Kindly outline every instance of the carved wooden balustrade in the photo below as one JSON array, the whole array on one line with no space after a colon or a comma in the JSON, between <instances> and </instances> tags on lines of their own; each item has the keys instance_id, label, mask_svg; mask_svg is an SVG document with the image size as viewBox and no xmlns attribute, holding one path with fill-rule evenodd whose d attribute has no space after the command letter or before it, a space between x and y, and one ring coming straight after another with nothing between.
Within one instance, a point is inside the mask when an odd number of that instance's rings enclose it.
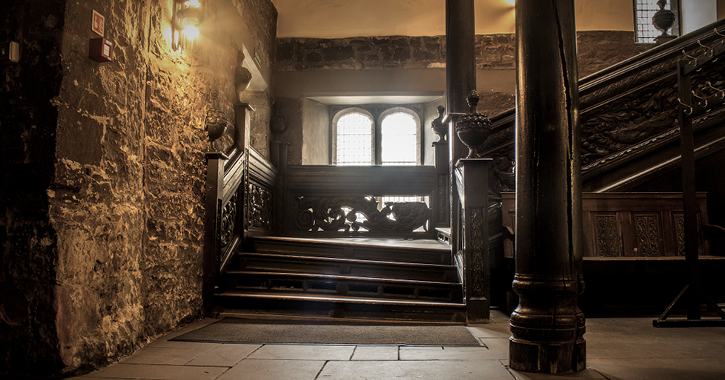
<instances>
[{"instance_id":1,"label":"carved wooden balustrade","mask_svg":"<svg viewBox=\"0 0 725 380\"><path fill-rule=\"evenodd\" d=\"M236 107L237 126L235 143L227 153L215 152L207 153L206 216L205 223L203 293L205 314L211 315L213 293L220 274L233 258L234 254L244 243L247 236L272 234L274 230L273 195L276 189L277 170L264 156L245 142L249 142L248 133L251 107L243 104Z\"/></svg>"},{"instance_id":2,"label":"carved wooden balustrade","mask_svg":"<svg viewBox=\"0 0 725 380\"><path fill-rule=\"evenodd\" d=\"M676 167L679 159L679 142L677 64L678 60L699 56L709 47L724 43L725 19L715 23L579 80L580 118L582 133L582 178L584 191L626 191L643 180ZM493 158L492 170L496 176L490 187L495 191L513 191L515 187L513 169L515 165L514 143L515 125L515 109L490 117L494 131L484 146L482 156ZM722 126L725 121L725 106L719 106L693 120L696 142L696 155L725 144L725 132ZM712 93L711 86L719 89L725 87L725 61L720 60L692 76L693 89L698 93Z\"/></svg>"},{"instance_id":3,"label":"carved wooden balustrade","mask_svg":"<svg viewBox=\"0 0 725 380\"><path fill-rule=\"evenodd\" d=\"M249 147L231 157L221 153L207 153L207 224L205 238L205 276L209 276L204 285L210 287L212 292L219 274L229 264L235 253L243 244L247 236L273 234L273 200L277 171L266 158L253 148Z\"/></svg>"},{"instance_id":4,"label":"carved wooden balustrade","mask_svg":"<svg viewBox=\"0 0 725 380\"><path fill-rule=\"evenodd\" d=\"M434 228L439 221L438 208L428 206L438 204L438 183L436 169L432 166L345 166L305 165L288 167L282 172L284 212L280 216L283 220L281 233L286 236L327 237L340 237L345 236L431 238L435 236ZM417 197L417 201L385 201L383 196L404 197ZM442 189L444 195L447 187Z\"/></svg>"}]
</instances>

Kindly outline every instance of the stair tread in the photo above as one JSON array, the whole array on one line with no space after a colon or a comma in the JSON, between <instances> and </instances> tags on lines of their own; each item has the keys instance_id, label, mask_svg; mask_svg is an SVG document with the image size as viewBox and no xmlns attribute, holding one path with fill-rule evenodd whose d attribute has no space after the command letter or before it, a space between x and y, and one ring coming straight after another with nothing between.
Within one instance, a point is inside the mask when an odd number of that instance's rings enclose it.
<instances>
[{"instance_id":1,"label":"stair tread","mask_svg":"<svg viewBox=\"0 0 725 380\"><path fill-rule=\"evenodd\" d=\"M378 325L382 324L387 325L393 324L404 325L462 325L466 323L462 321L416 320L407 318L399 318L382 315L377 317L364 317L346 316L345 318L333 317L326 315L299 315L287 313L278 313L267 311L261 311L241 309L226 309L218 314L221 317L236 318L258 323L264 322L271 323L293 323L316 324L344 324L367 325Z\"/></svg>"},{"instance_id":2,"label":"stair tread","mask_svg":"<svg viewBox=\"0 0 725 380\"><path fill-rule=\"evenodd\" d=\"M286 272L259 271L229 270L225 273L243 275L269 276L288 277L300 277L320 279L341 280L347 281L374 282L395 283L420 286L424 285L431 286L444 286L459 287L463 285L459 282L447 282L409 279L402 279L378 277L352 276L348 275L322 274L308 273Z\"/></svg>"},{"instance_id":3,"label":"stair tread","mask_svg":"<svg viewBox=\"0 0 725 380\"><path fill-rule=\"evenodd\" d=\"M312 294L293 294L278 292L250 292L235 290L228 290L215 296L220 297L230 297L253 298L282 300L299 301L324 302L360 304L385 305L398 306L428 307L437 308L445 307L456 308L465 308L464 303L448 302L424 301L419 301L396 299L388 299L370 298L351 296Z\"/></svg>"},{"instance_id":4,"label":"stair tread","mask_svg":"<svg viewBox=\"0 0 725 380\"><path fill-rule=\"evenodd\" d=\"M346 264L365 264L407 267L417 267L429 269L448 269L455 268L455 265L443 264L437 264L410 262L384 261L377 260L355 259L331 257L298 255L291 255L280 253L252 252L237 252L236 256L247 257L257 257L281 259L289 259L311 261L323 261Z\"/></svg>"},{"instance_id":5,"label":"stair tread","mask_svg":"<svg viewBox=\"0 0 725 380\"><path fill-rule=\"evenodd\" d=\"M437 253L450 252L450 247L440 243L436 240L432 239L410 239L406 240L400 239L368 238L309 238L289 237L267 236L261 237L254 237L253 240L291 243L314 244L332 246L349 246L365 248L407 249L414 249L422 251L429 251Z\"/></svg>"}]
</instances>

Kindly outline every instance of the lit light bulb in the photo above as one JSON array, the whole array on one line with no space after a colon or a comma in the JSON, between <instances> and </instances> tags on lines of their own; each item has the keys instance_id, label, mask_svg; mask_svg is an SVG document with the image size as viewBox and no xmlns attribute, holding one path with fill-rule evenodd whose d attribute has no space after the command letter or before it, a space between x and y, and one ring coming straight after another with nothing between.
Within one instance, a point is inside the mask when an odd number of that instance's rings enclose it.
<instances>
[{"instance_id":1,"label":"lit light bulb","mask_svg":"<svg viewBox=\"0 0 725 380\"><path fill-rule=\"evenodd\" d=\"M182 32L186 38L193 41L194 40L198 37L200 33L197 27L193 25L187 25L182 31Z\"/></svg>"},{"instance_id":2,"label":"lit light bulb","mask_svg":"<svg viewBox=\"0 0 725 380\"><path fill-rule=\"evenodd\" d=\"M190 1L186 1L184 4L186 8L198 8L201 6L199 2L199 0L188 0Z\"/></svg>"},{"instance_id":3,"label":"lit light bulb","mask_svg":"<svg viewBox=\"0 0 725 380\"><path fill-rule=\"evenodd\" d=\"M515 6L515 0L504 0L505 2L511 6Z\"/></svg>"}]
</instances>

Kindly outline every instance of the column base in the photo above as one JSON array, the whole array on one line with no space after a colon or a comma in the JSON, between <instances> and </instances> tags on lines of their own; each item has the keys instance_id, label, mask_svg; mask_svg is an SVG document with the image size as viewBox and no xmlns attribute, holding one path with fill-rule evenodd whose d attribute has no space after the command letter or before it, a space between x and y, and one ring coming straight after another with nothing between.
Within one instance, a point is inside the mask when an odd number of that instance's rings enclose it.
<instances>
[{"instance_id":1,"label":"column base","mask_svg":"<svg viewBox=\"0 0 725 380\"><path fill-rule=\"evenodd\" d=\"M509 367L514 370L528 372L558 374L573 371L578 372L586 369L586 343L583 338L572 342L534 342L518 339L511 337L509 351Z\"/></svg>"}]
</instances>

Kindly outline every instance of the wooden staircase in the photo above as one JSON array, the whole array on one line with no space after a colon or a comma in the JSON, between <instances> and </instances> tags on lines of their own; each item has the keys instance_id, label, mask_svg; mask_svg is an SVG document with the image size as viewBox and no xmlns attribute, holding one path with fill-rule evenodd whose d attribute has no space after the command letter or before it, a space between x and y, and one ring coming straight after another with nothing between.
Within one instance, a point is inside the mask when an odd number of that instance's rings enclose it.
<instances>
[{"instance_id":1,"label":"wooden staircase","mask_svg":"<svg viewBox=\"0 0 725 380\"><path fill-rule=\"evenodd\" d=\"M217 305L225 308L221 315L260 319L282 319L357 322L388 322L463 323L465 319L465 306L462 299L462 286L456 264L452 262L450 247L433 240L371 239L310 239L275 237L251 237L249 248L243 252L237 252L222 275L221 285L215 297Z\"/></svg>"}]
</instances>

